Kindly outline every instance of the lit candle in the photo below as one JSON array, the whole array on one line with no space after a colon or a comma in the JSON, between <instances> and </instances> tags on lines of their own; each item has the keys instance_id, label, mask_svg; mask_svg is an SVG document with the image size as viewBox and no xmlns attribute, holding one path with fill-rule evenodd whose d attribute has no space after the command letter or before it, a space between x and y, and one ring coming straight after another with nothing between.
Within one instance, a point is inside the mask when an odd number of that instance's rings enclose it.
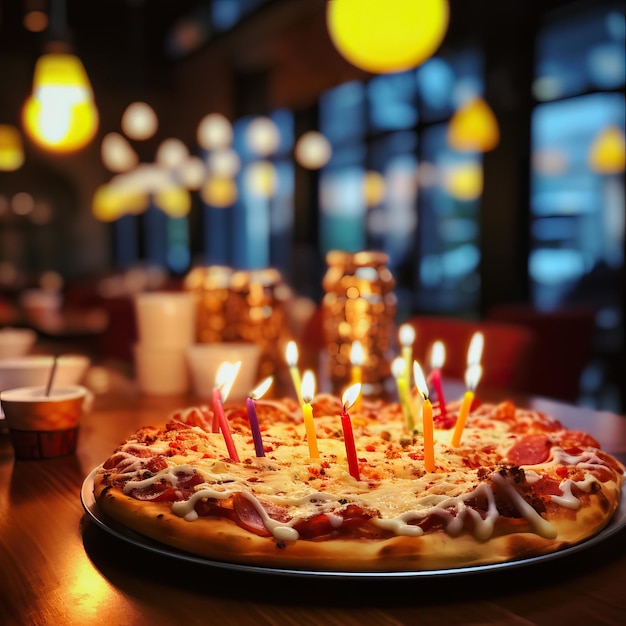
<instances>
[{"instance_id":1,"label":"lit candle","mask_svg":"<svg viewBox=\"0 0 626 626\"><path fill-rule=\"evenodd\" d=\"M360 341L356 340L352 342L350 357L351 363L351 384L362 384L362 367L364 360L364 353L362 345ZM359 395L356 400L354 406L355 411L361 411L361 396Z\"/></svg>"},{"instance_id":2,"label":"lit candle","mask_svg":"<svg viewBox=\"0 0 626 626\"><path fill-rule=\"evenodd\" d=\"M287 345L285 357L288 365L292 381L298 400L300 406L303 406L303 399L301 387L302 384L300 374L298 367L298 361L299 355L297 345L294 341L289 341Z\"/></svg>"},{"instance_id":3,"label":"lit candle","mask_svg":"<svg viewBox=\"0 0 626 626\"><path fill-rule=\"evenodd\" d=\"M312 403L315 393L315 378L312 371L307 370L304 374L302 382L303 408L303 416L310 457L313 458L319 458L319 454L315 429L312 411Z\"/></svg>"},{"instance_id":4,"label":"lit candle","mask_svg":"<svg viewBox=\"0 0 626 626\"><path fill-rule=\"evenodd\" d=\"M406 379L407 389L410 389L411 383L411 371L413 359L413 344L416 336L415 329L409 324L405 324L400 325L399 334L399 339L401 346L401 354L405 364L404 375Z\"/></svg>"},{"instance_id":5,"label":"lit candle","mask_svg":"<svg viewBox=\"0 0 626 626\"><path fill-rule=\"evenodd\" d=\"M361 391L361 385L357 383L347 388L342 397L342 405L341 420L344 436L344 440L350 476L360 481L360 477L353 432L350 415L348 413L348 409L353 405Z\"/></svg>"},{"instance_id":6,"label":"lit candle","mask_svg":"<svg viewBox=\"0 0 626 626\"><path fill-rule=\"evenodd\" d=\"M256 388L250 392L249 396L246 400L246 405L249 422L253 438L256 455L257 457L261 457L265 456L258 418L256 411L255 400L259 399L267 392L273 381L273 377L269 376L260 384Z\"/></svg>"},{"instance_id":7,"label":"lit candle","mask_svg":"<svg viewBox=\"0 0 626 626\"><path fill-rule=\"evenodd\" d=\"M441 369L445 361L445 349L444 345L441 341L437 341L433 344L431 356L431 370L429 374L429 382L434 386L442 417L445 416L447 411L443 390L441 375Z\"/></svg>"},{"instance_id":8,"label":"lit candle","mask_svg":"<svg viewBox=\"0 0 626 626\"><path fill-rule=\"evenodd\" d=\"M424 456L424 465L427 472L434 472L435 468L434 459L434 429L432 409L432 405L428 395L428 388L421 366L416 360L414 363L414 377L418 391L422 396L424 400L422 408L423 434Z\"/></svg>"},{"instance_id":9,"label":"lit candle","mask_svg":"<svg viewBox=\"0 0 626 626\"><path fill-rule=\"evenodd\" d=\"M467 368L465 374L465 382L467 390L464 395L457 419L451 443L453 447L458 447L460 444L465 425L466 419L469 414L474 397L474 392L482 374L482 368L480 364L484 343L484 338L482 334L478 332L473 335L468 349L467 362Z\"/></svg>"},{"instance_id":10,"label":"lit candle","mask_svg":"<svg viewBox=\"0 0 626 626\"><path fill-rule=\"evenodd\" d=\"M228 452L230 458L235 462L239 462L239 457L234 444L228 423L223 408L223 402L225 402L241 365L240 361L236 363L225 362L220 365L216 374L213 395L213 409L214 413L213 428L213 432L217 432L221 430Z\"/></svg>"},{"instance_id":11,"label":"lit candle","mask_svg":"<svg viewBox=\"0 0 626 626\"><path fill-rule=\"evenodd\" d=\"M406 429L411 433L414 429L414 419L409 397L409 393L405 373L405 363L403 357L397 357L392 361L391 368L392 374L396 382L399 401L405 421Z\"/></svg>"},{"instance_id":12,"label":"lit candle","mask_svg":"<svg viewBox=\"0 0 626 626\"><path fill-rule=\"evenodd\" d=\"M212 425L212 432L218 433L220 426L220 413L223 413L223 402L225 402L229 392L241 366L241 361L235 363L229 362L221 363L215 375L213 393L213 411L214 413Z\"/></svg>"}]
</instances>

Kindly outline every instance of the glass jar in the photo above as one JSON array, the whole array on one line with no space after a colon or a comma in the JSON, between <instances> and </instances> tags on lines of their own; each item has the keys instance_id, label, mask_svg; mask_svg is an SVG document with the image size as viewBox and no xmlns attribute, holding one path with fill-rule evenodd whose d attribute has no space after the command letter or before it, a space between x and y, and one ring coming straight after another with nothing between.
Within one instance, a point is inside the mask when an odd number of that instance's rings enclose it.
<instances>
[{"instance_id":1,"label":"glass jar","mask_svg":"<svg viewBox=\"0 0 626 626\"><path fill-rule=\"evenodd\" d=\"M215 343L225 341L236 333L228 313L228 304L230 293L230 282L234 271L228 266L215 265L213 266L193 268L184 279L184 288L195 295L197 308L196 325L196 339L198 343Z\"/></svg>"},{"instance_id":2,"label":"glass jar","mask_svg":"<svg viewBox=\"0 0 626 626\"><path fill-rule=\"evenodd\" d=\"M350 383L352 366L351 357L352 343L358 339L363 349L364 359L361 369L364 395L374 395L382 392L385 380L390 376L390 352L394 330L394 324L397 308L397 298L394 292L395 280L388 266L388 254L375 251L363 251L355 253L333 250L326 255L327 270L322 282L324 292L322 307L324 334L328 350L328 372L334 391L341 391Z\"/></svg>"},{"instance_id":3,"label":"glass jar","mask_svg":"<svg viewBox=\"0 0 626 626\"><path fill-rule=\"evenodd\" d=\"M231 291L228 303L228 312L233 325L234 336L227 339L235 341L245 341L255 343L261 347L259 378L275 374L278 365L283 359L282 350L288 330L286 311L286 302L290 296L289 288L285 284L279 271L271 268L256 270L236 271L231 278Z\"/></svg>"}]
</instances>

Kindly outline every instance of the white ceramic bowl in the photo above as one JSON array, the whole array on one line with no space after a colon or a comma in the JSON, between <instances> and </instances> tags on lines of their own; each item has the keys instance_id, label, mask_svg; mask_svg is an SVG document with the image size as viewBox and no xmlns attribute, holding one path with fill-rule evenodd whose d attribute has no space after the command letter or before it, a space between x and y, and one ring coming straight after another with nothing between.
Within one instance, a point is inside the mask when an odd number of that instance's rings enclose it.
<instances>
[{"instance_id":1,"label":"white ceramic bowl","mask_svg":"<svg viewBox=\"0 0 626 626\"><path fill-rule=\"evenodd\" d=\"M225 342L219 343L195 344L187 348L187 355L193 390L196 396L203 398L211 397L215 384L215 375L220 365L224 362L233 362L241 361L240 369L233 383L227 400L238 401L245 399L258 383L257 377L260 357L260 347L252 343Z\"/></svg>"},{"instance_id":2,"label":"white ceramic bowl","mask_svg":"<svg viewBox=\"0 0 626 626\"><path fill-rule=\"evenodd\" d=\"M0 391L21 387L42 386L47 385L52 368L54 359L53 355L27 355L22 357L0 360ZM53 386L73 385L81 383L90 364L90 359L84 355L68 355L59 355L54 377Z\"/></svg>"},{"instance_id":3,"label":"white ceramic bowl","mask_svg":"<svg viewBox=\"0 0 626 626\"><path fill-rule=\"evenodd\" d=\"M17 328L5 327L0 330L0 359L4 359L16 357L20 357L29 353L36 341L37 335L34 330L25 328Z\"/></svg>"}]
</instances>

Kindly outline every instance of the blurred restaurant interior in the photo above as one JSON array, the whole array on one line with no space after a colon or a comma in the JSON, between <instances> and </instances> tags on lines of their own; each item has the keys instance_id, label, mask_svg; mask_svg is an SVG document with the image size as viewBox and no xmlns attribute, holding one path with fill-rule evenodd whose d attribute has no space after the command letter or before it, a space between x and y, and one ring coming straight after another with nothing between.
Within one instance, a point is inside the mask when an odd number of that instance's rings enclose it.
<instances>
[{"instance_id":1,"label":"blurred restaurant interior","mask_svg":"<svg viewBox=\"0 0 626 626\"><path fill-rule=\"evenodd\" d=\"M395 283L398 323L415 318L498 321L531 327L540 341L525 390L620 414L626 412L624 218L625 4L624 0L545 0L541 1L449 0L449 17L419 21L431 47L417 52L412 66L399 67L367 42L364 56L350 57L338 43L340 24L330 24L325 0L0 0L0 255L0 325L29 325L48 338L88 341L94 360L128 360L134 338L128 303L136 291L182 287L195 268L224 267L236 270L276 270L292 298L309 313L321 303L328 251L384 251ZM90 124L65 145L61 136L33 137L46 123L32 85L36 62L49 51L73 52L83 63L93 95L82 113ZM52 301L66 316L51 325L31 312L28 305ZM571 365L575 383L558 387ZM146 103L149 116L142 119L133 103ZM63 114L57 106L53 126L58 130Z\"/></svg>"}]
</instances>

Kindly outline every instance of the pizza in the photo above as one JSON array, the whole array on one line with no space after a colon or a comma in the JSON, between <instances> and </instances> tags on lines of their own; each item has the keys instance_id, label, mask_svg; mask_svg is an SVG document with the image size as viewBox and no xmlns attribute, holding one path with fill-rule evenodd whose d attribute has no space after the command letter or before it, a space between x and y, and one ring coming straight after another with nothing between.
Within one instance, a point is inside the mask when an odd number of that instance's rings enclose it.
<instances>
[{"instance_id":1,"label":"pizza","mask_svg":"<svg viewBox=\"0 0 626 626\"><path fill-rule=\"evenodd\" d=\"M94 473L94 499L104 515L149 538L192 555L233 564L297 570L360 572L419 571L470 567L524 559L561 550L595 536L609 523L620 502L625 467L587 434L568 430L547 414L518 407L511 402L475 404L466 419L460 444L452 446L452 431L462 402L449 403L445 416L434 410L434 469L428 472L424 468L424 443L419 422L409 433L399 404L364 398L358 411L349 411L358 468L358 479L349 471L344 434L341 425L342 399L331 394L318 394L311 403L318 454L312 458L300 404L290 398L256 400L256 409L263 450L255 448L246 405L224 406L228 437L214 423L216 417L209 406L189 406L164 417L164 425L143 427L122 443Z\"/></svg>"}]
</instances>

